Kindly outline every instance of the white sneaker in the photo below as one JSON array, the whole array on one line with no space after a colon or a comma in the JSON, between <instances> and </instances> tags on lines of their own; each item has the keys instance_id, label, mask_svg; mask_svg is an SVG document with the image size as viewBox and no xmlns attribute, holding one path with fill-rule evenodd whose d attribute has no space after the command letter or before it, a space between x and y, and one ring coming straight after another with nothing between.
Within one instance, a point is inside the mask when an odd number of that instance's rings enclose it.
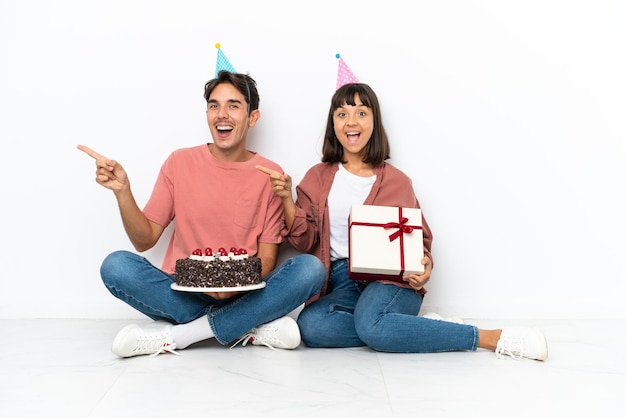
<instances>
[{"instance_id":1,"label":"white sneaker","mask_svg":"<svg viewBox=\"0 0 626 418\"><path fill-rule=\"evenodd\" d=\"M173 341L171 334L172 325L164 321L158 321L148 325L142 326L134 324L128 325L118 332L112 344L112 352L120 357L129 357L148 354L155 356L161 353L168 352L178 355L179 354L175 351L176 345Z\"/></svg>"},{"instance_id":2,"label":"white sneaker","mask_svg":"<svg viewBox=\"0 0 626 418\"><path fill-rule=\"evenodd\" d=\"M294 349L300 345L301 339L299 328L295 320L289 316L285 316L254 328L236 342L231 348L241 342L244 347L249 341L254 345L264 345L272 349L278 348L285 349Z\"/></svg>"},{"instance_id":3,"label":"white sneaker","mask_svg":"<svg viewBox=\"0 0 626 418\"><path fill-rule=\"evenodd\" d=\"M510 327L503 329L501 336L497 344L496 353L497 358L503 358L507 356L517 359L524 357L531 359L543 361L547 358L548 350L546 338L540 330L536 328L524 327Z\"/></svg>"},{"instance_id":4,"label":"white sneaker","mask_svg":"<svg viewBox=\"0 0 626 418\"><path fill-rule=\"evenodd\" d=\"M464 320L461 318L457 316L452 316L448 318L444 318L440 315L434 312L429 312L423 315L422 316L422 317L430 319L439 320L456 323L459 324L465 324Z\"/></svg>"}]
</instances>

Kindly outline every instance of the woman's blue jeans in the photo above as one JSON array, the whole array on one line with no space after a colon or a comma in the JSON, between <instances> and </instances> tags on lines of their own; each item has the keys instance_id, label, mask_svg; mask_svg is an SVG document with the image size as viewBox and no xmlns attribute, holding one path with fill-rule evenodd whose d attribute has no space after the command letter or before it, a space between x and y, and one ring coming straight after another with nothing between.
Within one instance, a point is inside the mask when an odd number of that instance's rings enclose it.
<instances>
[{"instance_id":1,"label":"woman's blue jeans","mask_svg":"<svg viewBox=\"0 0 626 418\"><path fill-rule=\"evenodd\" d=\"M478 329L474 326L424 318L418 315L424 296L412 290L393 285L376 282L364 285L348 278L348 264L346 259L332 262L330 276L329 293L304 308L298 318L298 323L304 343L310 347L353 347L366 345L377 351L411 353L423 353L468 350L476 350L478 343Z\"/></svg>"},{"instance_id":2,"label":"woman's blue jeans","mask_svg":"<svg viewBox=\"0 0 626 418\"><path fill-rule=\"evenodd\" d=\"M227 344L238 339L253 328L288 314L320 291L326 275L325 267L316 257L306 254L297 255L287 260L264 278L266 285L263 289L243 293L239 296L225 300L216 300L202 293L185 292L172 290L170 286L175 280L175 276L167 273L151 264L146 258L128 251L116 251L106 257L102 264L100 273L105 286L113 295L154 320L162 320L175 324L187 323L208 314L208 322L217 340L222 344Z\"/></svg>"}]
</instances>

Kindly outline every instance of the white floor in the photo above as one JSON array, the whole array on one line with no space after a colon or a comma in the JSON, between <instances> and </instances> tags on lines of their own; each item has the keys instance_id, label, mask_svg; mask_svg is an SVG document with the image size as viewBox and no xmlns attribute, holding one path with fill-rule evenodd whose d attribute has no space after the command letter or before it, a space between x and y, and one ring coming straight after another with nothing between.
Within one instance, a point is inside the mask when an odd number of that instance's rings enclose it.
<instances>
[{"instance_id":1,"label":"white floor","mask_svg":"<svg viewBox=\"0 0 626 418\"><path fill-rule=\"evenodd\" d=\"M169 354L118 359L110 351L111 341L119 329L131 321L117 320L0 320L5 340L0 351L0 414L5 417L241 417L463 417L626 417L626 355L621 351L626 344L626 320L554 320L533 322L543 330L549 340L549 356L546 362L507 359L499 360L489 351L430 354L384 354L365 349L312 349L302 346L295 350L273 350L260 346L225 348L213 341L198 344L180 352L180 356ZM516 323L497 324L489 320L467 321L485 328Z\"/></svg>"}]
</instances>

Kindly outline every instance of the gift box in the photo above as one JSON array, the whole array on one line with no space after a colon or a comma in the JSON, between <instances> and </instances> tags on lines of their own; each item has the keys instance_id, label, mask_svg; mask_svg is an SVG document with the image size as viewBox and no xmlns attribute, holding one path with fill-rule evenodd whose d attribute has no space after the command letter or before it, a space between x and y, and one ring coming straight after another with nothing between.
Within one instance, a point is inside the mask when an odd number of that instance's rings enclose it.
<instances>
[{"instance_id":1,"label":"gift box","mask_svg":"<svg viewBox=\"0 0 626 418\"><path fill-rule=\"evenodd\" d=\"M422 223L422 214L420 209L365 205L352 205L349 222L349 278L356 280L372 281L379 280L390 280L403 282L402 277L407 274L421 274L425 271L421 261L424 255Z\"/></svg>"}]
</instances>

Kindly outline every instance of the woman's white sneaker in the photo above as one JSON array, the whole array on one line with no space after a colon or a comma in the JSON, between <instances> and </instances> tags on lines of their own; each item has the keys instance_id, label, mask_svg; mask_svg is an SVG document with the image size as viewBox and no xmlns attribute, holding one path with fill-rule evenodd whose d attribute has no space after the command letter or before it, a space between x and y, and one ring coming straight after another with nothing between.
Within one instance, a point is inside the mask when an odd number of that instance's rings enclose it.
<instances>
[{"instance_id":1,"label":"woman's white sneaker","mask_svg":"<svg viewBox=\"0 0 626 418\"><path fill-rule=\"evenodd\" d=\"M458 316L452 316L448 318L444 318L440 315L434 312L429 312L423 315L422 316L422 317L430 319L446 321L447 322L451 322L459 324L465 324L464 320Z\"/></svg>"},{"instance_id":2,"label":"woman's white sneaker","mask_svg":"<svg viewBox=\"0 0 626 418\"><path fill-rule=\"evenodd\" d=\"M548 355L548 350L546 338L538 328L524 327L509 327L503 329L495 351L497 358L503 358L507 356L518 359L523 357L542 361L546 359Z\"/></svg>"}]
</instances>

